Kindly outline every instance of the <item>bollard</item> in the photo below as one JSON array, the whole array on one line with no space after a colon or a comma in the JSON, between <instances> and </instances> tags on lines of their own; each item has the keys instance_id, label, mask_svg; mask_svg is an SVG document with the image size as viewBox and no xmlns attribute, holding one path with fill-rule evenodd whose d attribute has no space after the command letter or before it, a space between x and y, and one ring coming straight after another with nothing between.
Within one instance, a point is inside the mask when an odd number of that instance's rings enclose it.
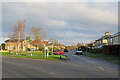
<instances>
[{"instance_id":1,"label":"bollard","mask_svg":"<svg viewBox=\"0 0 120 80\"><path fill-rule=\"evenodd\" d=\"M47 51L47 56L48 58L49 54Z\"/></svg>"},{"instance_id":2,"label":"bollard","mask_svg":"<svg viewBox=\"0 0 120 80\"><path fill-rule=\"evenodd\" d=\"M60 55L60 60L61 58L61 53Z\"/></svg>"}]
</instances>

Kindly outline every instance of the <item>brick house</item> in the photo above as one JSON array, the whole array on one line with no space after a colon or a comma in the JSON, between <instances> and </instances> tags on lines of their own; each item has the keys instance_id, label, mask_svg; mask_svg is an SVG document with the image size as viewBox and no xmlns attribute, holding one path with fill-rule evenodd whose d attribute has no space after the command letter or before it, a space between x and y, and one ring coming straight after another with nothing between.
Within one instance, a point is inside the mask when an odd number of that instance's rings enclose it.
<instances>
[{"instance_id":1,"label":"brick house","mask_svg":"<svg viewBox=\"0 0 120 80\"><path fill-rule=\"evenodd\" d=\"M120 32L118 32L112 35L113 39L112 37L113 45L120 45Z\"/></svg>"},{"instance_id":2,"label":"brick house","mask_svg":"<svg viewBox=\"0 0 120 80\"><path fill-rule=\"evenodd\" d=\"M102 46L108 45L112 45L113 44L112 37L109 33L110 32L106 32L105 35L104 37L104 35L100 38L96 40L95 41L93 44L95 48L102 48Z\"/></svg>"},{"instance_id":3,"label":"brick house","mask_svg":"<svg viewBox=\"0 0 120 80\"><path fill-rule=\"evenodd\" d=\"M26 51L27 48L35 48L36 47L29 43L29 42L26 40L25 39L20 39L19 47L18 47L18 39L14 39L14 40L13 39L9 39L5 41L5 50L11 51L10 50L17 51L20 50L20 51ZM18 49L19 48L19 49Z\"/></svg>"}]
</instances>

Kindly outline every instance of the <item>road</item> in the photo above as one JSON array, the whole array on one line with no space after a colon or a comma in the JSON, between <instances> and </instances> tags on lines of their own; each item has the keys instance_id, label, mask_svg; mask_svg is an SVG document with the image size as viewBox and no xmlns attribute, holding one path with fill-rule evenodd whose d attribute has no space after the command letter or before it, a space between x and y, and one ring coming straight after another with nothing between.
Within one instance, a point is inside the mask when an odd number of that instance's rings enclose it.
<instances>
[{"instance_id":1,"label":"road","mask_svg":"<svg viewBox=\"0 0 120 80\"><path fill-rule=\"evenodd\" d=\"M118 76L118 72L117 68L115 64L109 64L113 66L111 67L107 67L109 66L104 65L104 68L103 65L96 65L99 63L94 63L91 58L87 57L82 55L83 56L75 56L73 55L74 51L70 51L68 57L69 55L70 60L64 61L53 61L45 60L31 59L15 58L13 58L5 56L2 57L2 77L5 78L117 78ZM84 59L85 58L87 59Z\"/></svg>"},{"instance_id":2,"label":"road","mask_svg":"<svg viewBox=\"0 0 120 80\"><path fill-rule=\"evenodd\" d=\"M69 53L64 54L67 55L69 60L67 61L71 63L81 64L85 64L89 65L98 66L106 68L110 68L113 69L118 70L118 64L112 63L107 61L94 58L88 57L84 55L75 55L76 50L71 50L73 51L69 51Z\"/></svg>"}]
</instances>

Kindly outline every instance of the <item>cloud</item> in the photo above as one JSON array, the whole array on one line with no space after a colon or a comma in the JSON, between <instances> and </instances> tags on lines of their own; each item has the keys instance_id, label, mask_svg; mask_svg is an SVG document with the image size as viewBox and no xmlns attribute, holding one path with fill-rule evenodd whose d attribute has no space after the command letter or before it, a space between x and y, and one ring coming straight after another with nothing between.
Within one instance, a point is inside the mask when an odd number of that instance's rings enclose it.
<instances>
[{"instance_id":1,"label":"cloud","mask_svg":"<svg viewBox=\"0 0 120 80\"><path fill-rule=\"evenodd\" d=\"M52 20L48 20L46 24L47 26L54 27L56 26L60 28L65 28L66 23L63 21Z\"/></svg>"},{"instance_id":2,"label":"cloud","mask_svg":"<svg viewBox=\"0 0 120 80\"><path fill-rule=\"evenodd\" d=\"M94 3L80 3L76 2L72 3L62 2L51 2L53 3L45 2L25 2L23 3L3 3L3 16L2 14L3 20L3 32L9 32L13 31L11 29L14 24L16 24L17 20L22 20L26 19L26 31L29 32L30 27L33 26L40 26L44 27L44 28L47 33L49 38L51 37L54 38L61 40L69 40L74 41L73 43L78 42L76 41L87 42L93 40L100 37L103 34L107 31L108 31L111 33L115 33L117 30L117 20L118 18L117 13L118 15L117 3ZM7 37L7 36L3 34L3 35ZM68 42L63 41L66 43Z\"/></svg>"},{"instance_id":3,"label":"cloud","mask_svg":"<svg viewBox=\"0 0 120 80\"><path fill-rule=\"evenodd\" d=\"M56 36L60 37L71 38L75 38L79 37L84 38L90 38L88 37L92 38L90 37L96 37L96 35L87 34L83 33L77 32L65 31L67 32L59 33L55 33Z\"/></svg>"},{"instance_id":4,"label":"cloud","mask_svg":"<svg viewBox=\"0 0 120 80\"><path fill-rule=\"evenodd\" d=\"M2 2L118 2L120 0L2 0Z\"/></svg>"}]
</instances>

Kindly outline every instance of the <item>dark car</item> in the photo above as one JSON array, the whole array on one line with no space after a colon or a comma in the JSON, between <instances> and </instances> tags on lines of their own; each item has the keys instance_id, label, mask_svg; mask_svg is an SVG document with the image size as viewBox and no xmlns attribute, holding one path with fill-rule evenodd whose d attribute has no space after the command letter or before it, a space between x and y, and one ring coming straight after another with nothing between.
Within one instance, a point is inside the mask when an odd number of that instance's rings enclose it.
<instances>
[{"instance_id":1,"label":"dark car","mask_svg":"<svg viewBox=\"0 0 120 80\"><path fill-rule=\"evenodd\" d=\"M68 52L68 50L66 49L64 49L64 52Z\"/></svg>"}]
</instances>

